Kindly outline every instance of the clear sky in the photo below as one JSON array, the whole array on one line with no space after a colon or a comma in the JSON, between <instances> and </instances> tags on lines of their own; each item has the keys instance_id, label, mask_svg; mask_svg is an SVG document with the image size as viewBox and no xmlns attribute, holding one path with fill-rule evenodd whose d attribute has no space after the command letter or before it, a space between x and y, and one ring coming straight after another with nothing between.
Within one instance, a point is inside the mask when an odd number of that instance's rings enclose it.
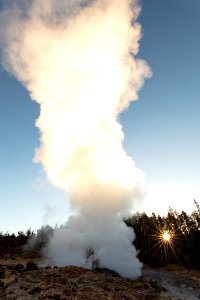
<instances>
[{"instance_id":1,"label":"clear sky","mask_svg":"<svg viewBox=\"0 0 200 300\"><path fill-rule=\"evenodd\" d=\"M138 57L145 59L152 69L153 76L147 80L139 95L139 100L131 104L127 111L121 115L121 121L123 125L125 134L125 140L124 144L127 151L135 160L137 166L143 170L146 175L147 189L146 200L136 208L150 212L166 213L169 206L176 209L190 211L194 208L193 203L194 198L200 202L200 140L199 135L200 127L200 0L141 0L142 10L139 20L143 28L143 36ZM39 134L34 124L39 112L38 105L31 101L27 92L22 85L9 75L1 67L0 72L0 231L14 231L39 228L43 223L62 223L68 214L67 197L64 192L52 187L47 183L41 166L33 163L34 150L39 144Z\"/></svg>"}]
</instances>

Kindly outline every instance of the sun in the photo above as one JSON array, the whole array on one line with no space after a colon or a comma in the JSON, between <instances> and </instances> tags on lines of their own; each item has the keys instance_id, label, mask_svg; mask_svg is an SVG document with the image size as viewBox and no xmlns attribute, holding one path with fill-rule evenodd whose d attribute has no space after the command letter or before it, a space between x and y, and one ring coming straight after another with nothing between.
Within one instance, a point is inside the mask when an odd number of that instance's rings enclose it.
<instances>
[{"instance_id":1,"label":"sun","mask_svg":"<svg viewBox=\"0 0 200 300\"><path fill-rule=\"evenodd\" d=\"M164 242L170 242L171 240L171 235L168 231L164 231L161 236L161 238L162 238Z\"/></svg>"},{"instance_id":2,"label":"sun","mask_svg":"<svg viewBox=\"0 0 200 300\"><path fill-rule=\"evenodd\" d=\"M165 228L157 228L157 231L155 235L154 234L154 239L158 241L157 242L155 245L156 246L167 248L173 248L175 245L176 236L174 232Z\"/></svg>"},{"instance_id":3,"label":"sun","mask_svg":"<svg viewBox=\"0 0 200 300\"><path fill-rule=\"evenodd\" d=\"M156 252L159 251L161 256L165 257L166 261L166 262L171 260L170 259L174 258L177 256L177 252L180 252L179 245L179 241L180 237L179 236L171 226L167 226L167 224L164 224L164 226L156 226L154 235L152 235L152 256L154 251Z\"/></svg>"}]
</instances>

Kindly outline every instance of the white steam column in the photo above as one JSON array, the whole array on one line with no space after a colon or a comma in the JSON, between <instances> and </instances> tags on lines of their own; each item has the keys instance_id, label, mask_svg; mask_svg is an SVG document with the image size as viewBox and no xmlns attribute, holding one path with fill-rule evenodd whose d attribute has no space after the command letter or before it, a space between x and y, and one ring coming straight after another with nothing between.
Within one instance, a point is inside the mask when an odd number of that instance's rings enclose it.
<instances>
[{"instance_id":1,"label":"white steam column","mask_svg":"<svg viewBox=\"0 0 200 300\"><path fill-rule=\"evenodd\" d=\"M115 270L123 276L133 278L140 275L141 264L136 257L137 253L132 244L134 237L134 232L123 223L122 219L132 207L134 199L140 197L144 186L144 173L135 167L135 162L128 156L123 148L123 132L118 120L119 113L127 108L130 102L137 99L137 93L143 84L144 78L150 76L150 69L144 61L134 58L138 51L138 43L141 36L141 26L136 22L140 9L137 1L125 0L45 0L18 0L10 2L0 14L0 30L1 50L4 67L21 81L28 90L33 100L40 104L40 115L36 122L40 135L41 147L36 150L35 162L42 164L50 181L55 185L62 188L69 194L72 207L78 209L78 214L68 220L67 227L55 231L48 247L48 254L57 265L71 265L86 266L86 251L92 251L93 260L97 260L101 267L107 267Z\"/></svg>"}]
</instances>

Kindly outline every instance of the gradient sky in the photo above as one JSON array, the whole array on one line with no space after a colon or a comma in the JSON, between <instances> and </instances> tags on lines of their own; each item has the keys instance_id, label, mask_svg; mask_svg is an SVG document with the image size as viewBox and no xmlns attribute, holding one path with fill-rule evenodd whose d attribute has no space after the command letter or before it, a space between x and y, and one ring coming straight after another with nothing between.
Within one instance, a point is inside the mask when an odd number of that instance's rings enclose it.
<instances>
[{"instance_id":1,"label":"gradient sky","mask_svg":"<svg viewBox=\"0 0 200 300\"><path fill-rule=\"evenodd\" d=\"M146 60L151 67L153 74L152 78L147 80L139 95L139 101L132 103L128 110L121 115L121 121L123 125L125 134L125 140L124 144L127 151L135 160L137 166L143 170L146 175L147 189L146 200L136 206L136 210L144 210L148 213L152 211L163 214L167 212L169 206L176 209L190 212L195 208L193 204L194 198L200 202L200 85L200 0L141 0L142 10L139 20L143 28L143 36L138 57ZM18 82L1 68L0 73L0 231L18 232L18 230L37 229L43 224L60 224L66 220L69 210L65 193L52 187L47 183L41 166L33 163L34 150L39 144L39 136L34 124L39 112L38 105L31 101L27 92Z\"/></svg>"}]
</instances>

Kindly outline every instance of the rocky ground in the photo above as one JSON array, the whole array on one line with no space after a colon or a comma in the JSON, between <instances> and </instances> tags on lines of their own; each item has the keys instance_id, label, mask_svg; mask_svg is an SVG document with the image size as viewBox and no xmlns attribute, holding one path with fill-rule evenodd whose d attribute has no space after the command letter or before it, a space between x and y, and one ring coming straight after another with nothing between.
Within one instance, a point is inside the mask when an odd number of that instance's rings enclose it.
<instances>
[{"instance_id":1,"label":"rocky ground","mask_svg":"<svg viewBox=\"0 0 200 300\"><path fill-rule=\"evenodd\" d=\"M148 268L143 270L143 275L147 278L154 280L167 290L167 292L162 294L162 299L179 300L195 300L200 299L200 272L196 271L187 270L183 268L180 268L177 266L174 267L176 268L168 270L167 268L163 269L152 269Z\"/></svg>"},{"instance_id":2,"label":"rocky ground","mask_svg":"<svg viewBox=\"0 0 200 300\"><path fill-rule=\"evenodd\" d=\"M116 300L127 299L170 299L179 300L192 299L190 300L200 299L200 272L190 274L186 274L182 271L163 270L144 268L142 277L137 280L131 280L122 278L112 271L105 269L89 270L73 266L69 266L61 268L57 267L38 267L38 257L24 257L8 256L0 260L0 299L4 300L11 299L9 300L54 299L62 300L67 299L71 300L88 299Z\"/></svg>"}]
</instances>

